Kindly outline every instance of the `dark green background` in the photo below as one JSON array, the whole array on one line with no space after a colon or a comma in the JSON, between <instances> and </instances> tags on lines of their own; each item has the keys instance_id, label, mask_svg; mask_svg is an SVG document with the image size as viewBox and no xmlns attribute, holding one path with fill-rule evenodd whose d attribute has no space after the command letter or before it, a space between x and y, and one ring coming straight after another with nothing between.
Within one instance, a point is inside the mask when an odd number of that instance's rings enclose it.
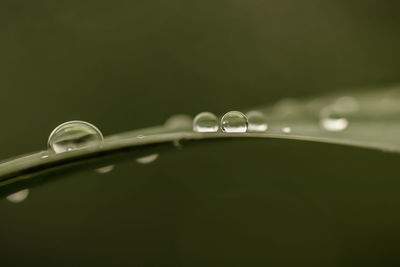
<instances>
[{"instance_id":1,"label":"dark green background","mask_svg":"<svg viewBox=\"0 0 400 267\"><path fill-rule=\"evenodd\" d=\"M0 136L0 159L45 148L47 137L54 127L65 121L77 119L93 122L105 135L162 123L170 116L177 113L195 114L204 110L222 113L229 110L270 104L281 98L310 96L337 90L381 86L399 82L400 48L399 1L171 1L0 1L0 113L2 117ZM28 200L18 205L0 200L0 266L32 265L49 266L95 265L162 266L266 266L398 266L399 223L398 156L354 148L289 141L245 141L206 145L163 154L155 163L145 166L135 165L133 160L117 165L113 172L102 176L90 170L66 176L57 182L32 189Z\"/></svg>"},{"instance_id":2,"label":"dark green background","mask_svg":"<svg viewBox=\"0 0 400 267\"><path fill-rule=\"evenodd\" d=\"M351 88L360 88L398 82L398 74L400 66L399 3L395 1L218 1L12 1L3 0L0 4L0 113L2 117L0 158L44 148L49 131L64 121L79 119L94 123L106 134L159 124L175 113L195 114L205 110L222 113L232 109L240 109L272 103L283 97L295 97Z\"/></svg>"}]
</instances>

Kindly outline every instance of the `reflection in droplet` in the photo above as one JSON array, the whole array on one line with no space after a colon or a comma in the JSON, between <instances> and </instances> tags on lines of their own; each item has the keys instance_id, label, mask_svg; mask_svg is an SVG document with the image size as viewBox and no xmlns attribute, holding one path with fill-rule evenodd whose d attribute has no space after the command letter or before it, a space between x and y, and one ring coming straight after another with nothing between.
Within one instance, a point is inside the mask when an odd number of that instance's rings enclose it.
<instances>
[{"instance_id":1,"label":"reflection in droplet","mask_svg":"<svg viewBox=\"0 0 400 267\"><path fill-rule=\"evenodd\" d=\"M137 162L141 164L148 164L156 160L159 156L159 154L152 154L147 156L141 157L136 159Z\"/></svg>"},{"instance_id":2,"label":"reflection in droplet","mask_svg":"<svg viewBox=\"0 0 400 267\"><path fill-rule=\"evenodd\" d=\"M193 123L193 131L198 132L204 133L207 132L217 132L218 130L218 119L213 113L207 112L203 112L201 113L200 113L194 118Z\"/></svg>"},{"instance_id":3,"label":"reflection in droplet","mask_svg":"<svg viewBox=\"0 0 400 267\"><path fill-rule=\"evenodd\" d=\"M291 133L291 128L289 127L284 127L281 129L283 133Z\"/></svg>"},{"instance_id":4,"label":"reflection in droplet","mask_svg":"<svg viewBox=\"0 0 400 267\"><path fill-rule=\"evenodd\" d=\"M115 166L116 165L109 165L107 166L106 166L96 169L96 173L97 172L101 174L104 174L109 172L113 170Z\"/></svg>"},{"instance_id":5,"label":"reflection in droplet","mask_svg":"<svg viewBox=\"0 0 400 267\"><path fill-rule=\"evenodd\" d=\"M238 111L232 111L228 112L222 117L221 122L221 128L223 132L230 133L244 133L246 132L248 128L248 124L247 117L242 113Z\"/></svg>"},{"instance_id":6,"label":"reflection in droplet","mask_svg":"<svg viewBox=\"0 0 400 267\"><path fill-rule=\"evenodd\" d=\"M29 189L25 189L20 191L19 191L10 195L6 197L7 200L13 203L19 203L23 201L28 197L29 193Z\"/></svg>"},{"instance_id":7,"label":"reflection in droplet","mask_svg":"<svg viewBox=\"0 0 400 267\"><path fill-rule=\"evenodd\" d=\"M137 135L136 138L141 139L145 138L145 136L143 135Z\"/></svg>"},{"instance_id":8,"label":"reflection in droplet","mask_svg":"<svg viewBox=\"0 0 400 267\"><path fill-rule=\"evenodd\" d=\"M258 111L250 111L246 113L246 114L248 121L248 131L255 132L263 132L267 130L268 126L265 120L265 118L264 114Z\"/></svg>"},{"instance_id":9,"label":"reflection in droplet","mask_svg":"<svg viewBox=\"0 0 400 267\"><path fill-rule=\"evenodd\" d=\"M103 136L101 132L93 125L89 123L81 121L71 121L62 124L55 128L49 137L48 142L48 147L56 153L61 153L78 149L99 145L103 142Z\"/></svg>"},{"instance_id":10,"label":"reflection in droplet","mask_svg":"<svg viewBox=\"0 0 400 267\"><path fill-rule=\"evenodd\" d=\"M174 129L179 128L186 128L190 129L192 126L192 124L193 120L191 116L184 114L179 114L172 116L165 122L164 126L168 128Z\"/></svg>"}]
</instances>

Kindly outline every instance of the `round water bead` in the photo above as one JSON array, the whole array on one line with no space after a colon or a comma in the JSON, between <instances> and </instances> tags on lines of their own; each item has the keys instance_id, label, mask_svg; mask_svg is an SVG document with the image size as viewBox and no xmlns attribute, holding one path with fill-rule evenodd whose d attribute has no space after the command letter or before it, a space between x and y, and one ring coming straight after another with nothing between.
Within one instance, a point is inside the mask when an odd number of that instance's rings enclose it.
<instances>
[{"instance_id":1,"label":"round water bead","mask_svg":"<svg viewBox=\"0 0 400 267\"><path fill-rule=\"evenodd\" d=\"M232 111L228 112L222 117L221 122L221 128L223 132L230 133L243 133L247 131L248 127L248 121L246 116L242 113L238 111Z\"/></svg>"},{"instance_id":2,"label":"round water bead","mask_svg":"<svg viewBox=\"0 0 400 267\"><path fill-rule=\"evenodd\" d=\"M255 132L263 132L267 130L268 126L265 120L265 117L263 113L258 111L250 111L246 113L246 114L248 121L248 131Z\"/></svg>"},{"instance_id":3,"label":"round water bead","mask_svg":"<svg viewBox=\"0 0 400 267\"><path fill-rule=\"evenodd\" d=\"M62 124L55 128L49 137L48 142L48 147L56 153L61 153L78 149L99 145L103 142L103 136L99 129L98 129L93 125L89 123L82 121L71 121Z\"/></svg>"},{"instance_id":4,"label":"round water bead","mask_svg":"<svg viewBox=\"0 0 400 267\"><path fill-rule=\"evenodd\" d=\"M218 130L218 118L213 113L207 112L204 112L200 113L194 118L193 123L193 131L198 132L203 132L201 133L208 132L217 132Z\"/></svg>"}]
</instances>

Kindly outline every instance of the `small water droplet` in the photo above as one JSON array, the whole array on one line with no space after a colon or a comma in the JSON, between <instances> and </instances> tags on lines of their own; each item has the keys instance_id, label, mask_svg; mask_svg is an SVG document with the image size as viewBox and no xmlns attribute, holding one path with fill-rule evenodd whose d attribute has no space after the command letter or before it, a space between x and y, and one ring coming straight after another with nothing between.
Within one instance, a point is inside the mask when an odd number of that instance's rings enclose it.
<instances>
[{"instance_id":1,"label":"small water droplet","mask_svg":"<svg viewBox=\"0 0 400 267\"><path fill-rule=\"evenodd\" d=\"M228 112L222 117L221 122L221 128L223 132L230 133L242 133L246 132L248 128L248 124L247 117L242 113L238 111L232 111Z\"/></svg>"},{"instance_id":2,"label":"small water droplet","mask_svg":"<svg viewBox=\"0 0 400 267\"><path fill-rule=\"evenodd\" d=\"M104 174L109 172L113 170L115 166L116 165L109 165L107 166L106 166L96 169L96 173L97 172L101 174Z\"/></svg>"},{"instance_id":3,"label":"small water droplet","mask_svg":"<svg viewBox=\"0 0 400 267\"><path fill-rule=\"evenodd\" d=\"M255 132L263 132L267 130L268 126L265 120L265 117L263 113L258 111L250 111L246 113L246 114L248 121L248 131Z\"/></svg>"},{"instance_id":4,"label":"small water droplet","mask_svg":"<svg viewBox=\"0 0 400 267\"><path fill-rule=\"evenodd\" d=\"M326 109L321 110L320 117L320 124L322 128L328 131L337 132L345 130L348 126L349 123L347 119L341 116L337 113L330 107L324 108Z\"/></svg>"},{"instance_id":5,"label":"small water droplet","mask_svg":"<svg viewBox=\"0 0 400 267\"><path fill-rule=\"evenodd\" d=\"M190 129L192 126L192 124L193 120L191 116L184 114L179 114L172 116L165 122L164 126L168 128L174 129L179 128L186 128Z\"/></svg>"},{"instance_id":6,"label":"small water droplet","mask_svg":"<svg viewBox=\"0 0 400 267\"><path fill-rule=\"evenodd\" d=\"M48 147L56 153L61 153L65 152L97 145L101 144L103 140L103 136L101 132L93 125L89 123L81 121L71 121L62 124L55 128L49 137L48 142Z\"/></svg>"},{"instance_id":7,"label":"small water droplet","mask_svg":"<svg viewBox=\"0 0 400 267\"><path fill-rule=\"evenodd\" d=\"M145 138L145 136L143 135L137 135L136 138L141 139Z\"/></svg>"},{"instance_id":8,"label":"small water droplet","mask_svg":"<svg viewBox=\"0 0 400 267\"><path fill-rule=\"evenodd\" d=\"M10 195L6 197L7 200L13 203L18 203L22 202L28 197L29 193L29 189L25 189L20 191L19 191Z\"/></svg>"},{"instance_id":9,"label":"small water droplet","mask_svg":"<svg viewBox=\"0 0 400 267\"><path fill-rule=\"evenodd\" d=\"M284 127L280 130L282 130L282 132L287 133L291 133L291 128L289 127Z\"/></svg>"},{"instance_id":10,"label":"small water droplet","mask_svg":"<svg viewBox=\"0 0 400 267\"><path fill-rule=\"evenodd\" d=\"M141 164L148 164L155 161L159 156L159 154L152 154L147 156L141 157L136 159L137 162Z\"/></svg>"},{"instance_id":11,"label":"small water droplet","mask_svg":"<svg viewBox=\"0 0 400 267\"><path fill-rule=\"evenodd\" d=\"M218 118L213 113L207 112L203 112L201 113L200 113L194 118L193 123L193 131L198 132L204 133L207 132L217 132L218 130Z\"/></svg>"}]
</instances>

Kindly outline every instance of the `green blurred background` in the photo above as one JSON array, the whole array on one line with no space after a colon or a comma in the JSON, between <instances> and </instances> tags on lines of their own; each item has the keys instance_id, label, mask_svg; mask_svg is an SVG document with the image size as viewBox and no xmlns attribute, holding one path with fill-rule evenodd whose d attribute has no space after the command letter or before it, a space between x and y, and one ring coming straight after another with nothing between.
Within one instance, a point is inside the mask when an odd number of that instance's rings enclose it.
<instances>
[{"instance_id":1,"label":"green blurred background","mask_svg":"<svg viewBox=\"0 0 400 267\"><path fill-rule=\"evenodd\" d=\"M48 135L59 123L76 119L88 121L99 127L105 135L160 124L173 114L184 113L192 115L205 110L217 113L274 103L281 98L310 96L345 89L360 90L399 82L400 55L399 14L400 2L394 1L127 1L4 1L0 2L0 112L3 122L0 130L0 159L45 148ZM397 175L398 156L354 148L298 142L297 141L244 141L211 145L167 153L146 167L127 163L116 166L115 170L102 176L90 170L69 175L57 182L33 189L27 200L19 205L0 200L0 266L87 266L91 265L164 266L326 266L398 266L400 262L397 255L400 232L398 211L400 206Z\"/></svg>"}]
</instances>

